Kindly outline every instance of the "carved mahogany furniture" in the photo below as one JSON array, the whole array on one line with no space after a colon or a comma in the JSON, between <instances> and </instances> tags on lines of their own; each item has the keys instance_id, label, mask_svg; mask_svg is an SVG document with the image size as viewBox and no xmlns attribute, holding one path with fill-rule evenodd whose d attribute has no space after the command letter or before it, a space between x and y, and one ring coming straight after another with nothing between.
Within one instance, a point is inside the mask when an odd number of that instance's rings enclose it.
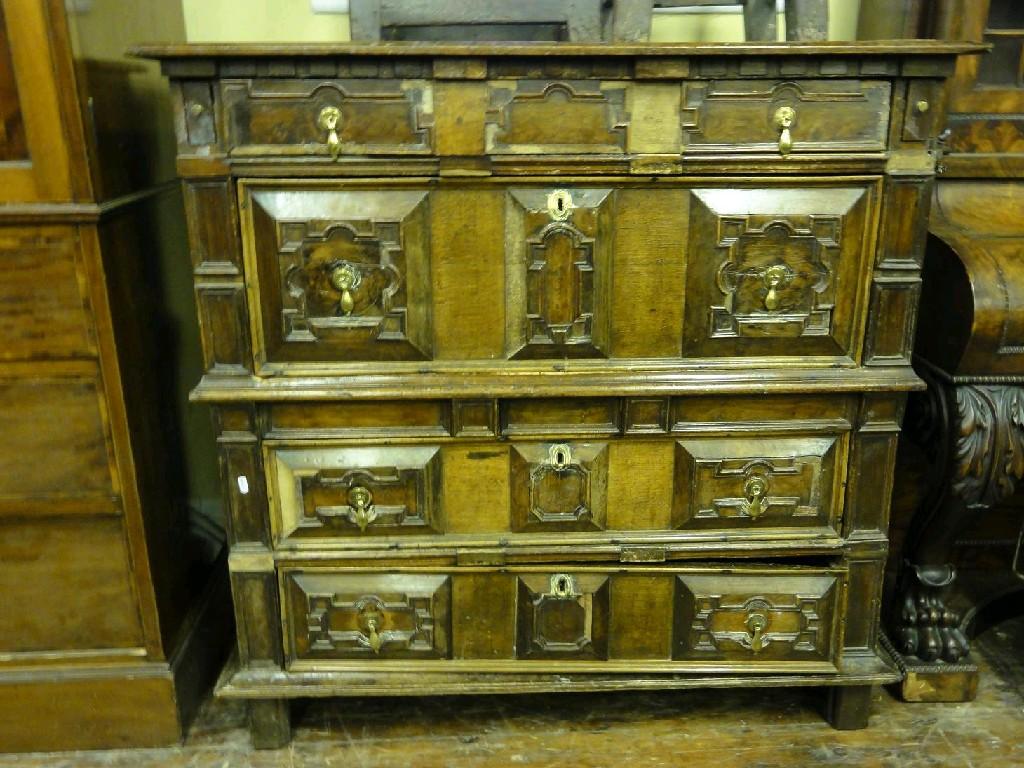
<instances>
[{"instance_id":1,"label":"carved mahogany furniture","mask_svg":"<svg viewBox=\"0 0 1024 768\"><path fill-rule=\"evenodd\" d=\"M226 577L219 592L207 590L212 545L200 537L198 547L184 503L188 489L173 436L180 433L172 409L174 372L185 356L170 339L159 264L186 250L180 194L170 162L159 163L159 134L173 147L170 131L153 130L167 93L155 68L127 61L110 23L158 33L141 3L115 4L116 21L98 3L88 20L66 16L63 0L4 0L0 5L0 403L0 752L175 744L222 661L230 614L217 608L227 599Z\"/></svg>"},{"instance_id":2,"label":"carved mahogany furniture","mask_svg":"<svg viewBox=\"0 0 1024 768\"><path fill-rule=\"evenodd\" d=\"M893 609L893 634L910 670L902 694L909 700L966 700L974 698L978 673L969 656L969 638L980 614L995 603L1021 611L1024 583L1019 572L986 575L985 583L963 584L954 565L954 546L968 527L1013 493L1024 474L1024 189L1024 8L1012 0L966 3L957 1L938 5L938 36L987 40L995 46L990 55L962 57L950 85L949 118L942 181L936 186L924 272L922 311L928 322L919 329L914 365L930 385L927 393L914 396L907 434L927 449L934 470L932 492L916 514L909 532L898 600Z\"/></svg>"},{"instance_id":3,"label":"carved mahogany furniture","mask_svg":"<svg viewBox=\"0 0 1024 768\"><path fill-rule=\"evenodd\" d=\"M172 84L207 370L193 397L214 404L231 519L231 567L239 638L238 657L222 676L219 695L250 700L255 744L272 747L288 741L288 698L299 697L788 685L830 686L830 720L840 729L866 725L871 686L898 677L876 648L893 456L907 391L920 385L909 360L943 83L963 45L907 42L892 45L524 45L150 46L136 52L161 59Z\"/></svg>"}]
</instances>

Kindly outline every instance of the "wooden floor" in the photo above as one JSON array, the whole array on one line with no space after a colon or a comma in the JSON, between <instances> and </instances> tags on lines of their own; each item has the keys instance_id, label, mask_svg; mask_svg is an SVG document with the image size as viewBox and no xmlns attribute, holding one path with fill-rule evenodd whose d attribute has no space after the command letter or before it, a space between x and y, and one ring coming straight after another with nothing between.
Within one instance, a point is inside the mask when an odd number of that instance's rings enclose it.
<instances>
[{"instance_id":1,"label":"wooden floor","mask_svg":"<svg viewBox=\"0 0 1024 768\"><path fill-rule=\"evenodd\" d=\"M290 748L272 752L250 751L242 704L209 700L183 747L170 749L0 756L0 768L68 768L72 767L179 768L305 767L390 768L559 766L624 768L667 767L759 768L817 766L970 766L976 768L1024 766L1024 618L996 627L978 639L974 651L984 673L978 699L970 704L899 704L886 691L878 690L870 729L856 732L835 732L820 719L821 692L815 689L703 691L639 694L346 700L318 701L294 707L295 737Z\"/></svg>"}]
</instances>

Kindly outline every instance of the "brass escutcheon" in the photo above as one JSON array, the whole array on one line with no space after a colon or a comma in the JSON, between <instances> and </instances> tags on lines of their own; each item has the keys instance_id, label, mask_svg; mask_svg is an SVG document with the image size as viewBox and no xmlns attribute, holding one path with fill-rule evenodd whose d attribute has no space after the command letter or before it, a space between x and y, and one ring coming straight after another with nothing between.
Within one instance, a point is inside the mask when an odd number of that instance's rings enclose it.
<instances>
[{"instance_id":1,"label":"brass escutcheon","mask_svg":"<svg viewBox=\"0 0 1024 768\"><path fill-rule=\"evenodd\" d=\"M767 509L767 496L769 488L768 478L763 475L756 474L749 477L746 481L744 487L744 492L747 503L747 513L751 519L756 519L762 515Z\"/></svg>"},{"instance_id":2,"label":"brass escutcheon","mask_svg":"<svg viewBox=\"0 0 1024 768\"><path fill-rule=\"evenodd\" d=\"M549 462L552 467L559 470L564 469L572 464L572 456L571 447L566 444L554 444L549 447Z\"/></svg>"},{"instance_id":3,"label":"brass escutcheon","mask_svg":"<svg viewBox=\"0 0 1024 768\"><path fill-rule=\"evenodd\" d=\"M750 645L750 649L755 653L761 651L766 644L765 640L764 633L768 625L768 618L765 614L759 613L751 613L746 620L746 627L751 634Z\"/></svg>"},{"instance_id":4,"label":"brass escutcheon","mask_svg":"<svg viewBox=\"0 0 1024 768\"><path fill-rule=\"evenodd\" d=\"M547 210L552 219L556 221L564 221L568 219L573 209L573 202L571 194L568 190L560 189L552 192L548 195L547 202Z\"/></svg>"},{"instance_id":5,"label":"brass escutcheon","mask_svg":"<svg viewBox=\"0 0 1024 768\"><path fill-rule=\"evenodd\" d=\"M321 109L318 116L317 121L318 127L328 132L326 142L330 151L332 159L337 159L341 150L341 142L338 130L341 118L341 112L339 108L332 106L328 106Z\"/></svg>"},{"instance_id":6,"label":"brass escutcheon","mask_svg":"<svg viewBox=\"0 0 1024 768\"><path fill-rule=\"evenodd\" d=\"M355 307L354 297L352 292L360 283L360 274L351 264L342 264L333 268L330 274L330 284L342 294L339 304L342 313L347 316L351 314Z\"/></svg>"},{"instance_id":7,"label":"brass escutcheon","mask_svg":"<svg viewBox=\"0 0 1024 768\"><path fill-rule=\"evenodd\" d=\"M774 265L763 271L763 279L768 289L764 302L766 309L770 311L776 310L779 305L778 289L789 279L790 275L788 268L783 265Z\"/></svg>"},{"instance_id":8,"label":"brass escutcheon","mask_svg":"<svg viewBox=\"0 0 1024 768\"><path fill-rule=\"evenodd\" d=\"M793 127L796 117L796 112L794 108L789 106L781 106L774 112L773 123L776 129L780 132L778 144L780 153L784 156L789 154L792 149L793 144L791 128Z\"/></svg>"},{"instance_id":9,"label":"brass escutcheon","mask_svg":"<svg viewBox=\"0 0 1024 768\"><path fill-rule=\"evenodd\" d=\"M376 519L377 515L376 511L372 504L373 497L371 492L366 488L362 486L353 486L348 493L348 501L353 510L352 515L352 519L362 532Z\"/></svg>"},{"instance_id":10,"label":"brass escutcheon","mask_svg":"<svg viewBox=\"0 0 1024 768\"><path fill-rule=\"evenodd\" d=\"M549 592L550 596L555 598L562 599L574 598L578 596L572 575L561 573L560 574L551 574Z\"/></svg>"}]
</instances>

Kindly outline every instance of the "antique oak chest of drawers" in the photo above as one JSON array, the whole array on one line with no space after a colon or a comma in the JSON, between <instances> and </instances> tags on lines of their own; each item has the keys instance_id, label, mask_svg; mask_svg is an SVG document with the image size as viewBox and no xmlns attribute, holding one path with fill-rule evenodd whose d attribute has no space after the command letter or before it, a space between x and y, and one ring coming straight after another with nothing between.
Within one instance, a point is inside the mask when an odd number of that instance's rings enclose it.
<instances>
[{"instance_id":1,"label":"antique oak chest of drawers","mask_svg":"<svg viewBox=\"0 0 1024 768\"><path fill-rule=\"evenodd\" d=\"M919 385L908 363L944 81L965 46L912 41L891 45L622 46L536 45L190 46L141 48L136 53L161 58L177 99L176 121L207 370L193 398L213 404L231 518L231 570L239 638L237 658L223 674L218 693L250 700L256 745L286 742L290 697L785 685L829 686L831 722L846 729L866 724L871 685L897 677L877 650L879 598L895 443L907 391Z\"/></svg>"}]
</instances>

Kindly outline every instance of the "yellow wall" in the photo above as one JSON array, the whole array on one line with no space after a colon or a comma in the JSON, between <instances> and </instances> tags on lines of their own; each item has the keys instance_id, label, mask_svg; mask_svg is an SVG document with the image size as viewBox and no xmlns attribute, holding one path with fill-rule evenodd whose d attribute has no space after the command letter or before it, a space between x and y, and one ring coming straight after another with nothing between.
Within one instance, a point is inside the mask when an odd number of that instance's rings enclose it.
<instances>
[{"instance_id":1,"label":"yellow wall","mask_svg":"<svg viewBox=\"0 0 1024 768\"><path fill-rule=\"evenodd\" d=\"M187 37L190 42L239 41L284 41L303 42L348 40L350 34L347 14L312 14L309 0L183 0ZM743 37L742 15L738 14L660 14L655 17L651 40L664 42L675 41L741 41ZM831 39L855 40L859 0L830 0L829 35ZM782 36L784 27L780 17L779 31Z\"/></svg>"}]
</instances>

